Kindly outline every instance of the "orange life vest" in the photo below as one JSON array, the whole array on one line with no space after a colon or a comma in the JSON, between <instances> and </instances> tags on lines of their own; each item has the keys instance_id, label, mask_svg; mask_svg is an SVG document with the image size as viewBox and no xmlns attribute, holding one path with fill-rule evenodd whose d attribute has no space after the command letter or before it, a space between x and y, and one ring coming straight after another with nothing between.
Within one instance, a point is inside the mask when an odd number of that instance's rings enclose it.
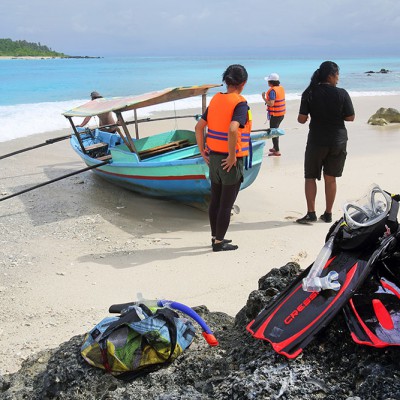
<instances>
[{"instance_id":1,"label":"orange life vest","mask_svg":"<svg viewBox=\"0 0 400 400\"><path fill-rule=\"evenodd\" d=\"M207 120L208 129L206 141L206 147L208 151L211 151L224 154L228 154L228 137L229 129L235 107L242 102L246 102L244 97L236 93L222 94L224 93L217 93L212 99L208 107ZM236 157L244 157L248 155L250 146L251 146L250 135L252 122L251 112L249 108L248 113L247 121L244 128L238 128L238 133L236 147Z\"/></svg>"},{"instance_id":2,"label":"orange life vest","mask_svg":"<svg viewBox=\"0 0 400 400\"><path fill-rule=\"evenodd\" d=\"M269 94L271 90L274 90L276 94L276 98L273 106L268 106L267 109L270 116L281 116L285 115L286 108L285 99L285 92L283 87L281 86L272 86L268 91L266 95L266 97L269 101Z\"/></svg>"}]
</instances>

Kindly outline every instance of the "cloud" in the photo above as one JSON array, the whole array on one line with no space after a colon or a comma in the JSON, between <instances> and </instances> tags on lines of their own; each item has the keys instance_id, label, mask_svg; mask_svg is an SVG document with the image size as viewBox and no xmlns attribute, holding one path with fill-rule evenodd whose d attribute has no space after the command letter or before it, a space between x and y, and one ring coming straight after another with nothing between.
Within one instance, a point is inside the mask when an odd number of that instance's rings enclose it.
<instances>
[{"instance_id":1,"label":"cloud","mask_svg":"<svg viewBox=\"0 0 400 400\"><path fill-rule=\"evenodd\" d=\"M159 0L133 2L129 0L85 0L35 0L21 0L17 1L3 0L0 4L0 13L5 16L0 27L0 36L42 43L58 51L76 55L126 55L145 54L149 55L194 54L246 54L268 52L278 56L295 54L307 56L316 51L324 53L349 51L354 54L361 49L365 52L372 51L376 54L386 48L394 52L399 48L397 37L393 34L400 29L400 2L396 0L332 0L328 2L317 0L283 0L274 3L256 0L239 1L201 0L171 0L167 2Z\"/></svg>"}]
</instances>

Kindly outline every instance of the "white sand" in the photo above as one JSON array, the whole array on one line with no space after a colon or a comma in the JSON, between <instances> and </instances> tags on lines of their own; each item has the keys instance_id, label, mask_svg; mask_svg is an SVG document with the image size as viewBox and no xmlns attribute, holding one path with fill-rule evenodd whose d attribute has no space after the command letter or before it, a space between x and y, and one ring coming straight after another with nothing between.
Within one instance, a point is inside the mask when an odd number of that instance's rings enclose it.
<instances>
[{"instance_id":1,"label":"white sand","mask_svg":"<svg viewBox=\"0 0 400 400\"><path fill-rule=\"evenodd\" d=\"M21 59L19 60L30 60L47 59L51 59L60 58L62 57L44 56L0 56L0 60Z\"/></svg>"},{"instance_id":2,"label":"white sand","mask_svg":"<svg viewBox=\"0 0 400 400\"><path fill-rule=\"evenodd\" d=\"M0 374L16 371L27 356L40 350L57 346L74 335L84 333L107 314L108 308L113 303L134 301L139 291L146 298L167 298L193 306L204 304L212 311L222 311L234 316L244 305L250 292L257 288L258 279L272 268L281 266L292 260L299 262L302 267L307 267L315 258L323 244L329 225L322 222L309 226L296 225L293 220L304 215L306 208L303 190L303 159L308 127L297 123L298 101L288 103L288 112L282 125L287 134L281 139L282 158L267 157L268 141L261 171L254 185L239 194L237 201L242 213L233 217L227 236L240 246L235 252L212 253L207 213L171 202L146 198L104 182L89 172L60 181L0 203L0 229L1 233L0 270ZM340 218L342 202L360 197L373 181L388 191L400 191L399 123L384 127L368 126L367 119L380 107L395 107L400 103L397 96L353 98L356 111L356 121L347 125L349 132L348 158L343 177L338 180L338 191L333 218ZM0 195L7 195L85 166L66 141L1 160ZM68 133L63 131L0 143L0 155ZM254 105L254 129L264 127L265 115L263 105ZM317 214L324 212L323 182L318 185ZM177 120L179 128L193 128L194 120ZM176 126L174 122L162 122L166 130Z\"/></svg>"}]
</instances>

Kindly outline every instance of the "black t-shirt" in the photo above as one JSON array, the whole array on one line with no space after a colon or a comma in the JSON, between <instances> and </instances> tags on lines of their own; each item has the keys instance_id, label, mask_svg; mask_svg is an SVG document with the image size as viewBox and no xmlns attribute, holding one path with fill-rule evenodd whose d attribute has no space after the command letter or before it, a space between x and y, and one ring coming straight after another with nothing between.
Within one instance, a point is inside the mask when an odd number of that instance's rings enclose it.
<instances>
[{"instance_id":1,"label":"black t-shirt","mask_svg":"<svg viewBox=\"0 0 400 400\"><path fill-rule=\"evenodd\" d=\"M338 146L346 143L348 139L347 132L344 121L344 117L354 115L354 109L349 95L346 90L327 84L320 84L311 90L307 89L303 92L300 107L299 114L305 115L309 114L311 118L309 126L308 143L324 146Z\"/></svg>"}]
</instances>

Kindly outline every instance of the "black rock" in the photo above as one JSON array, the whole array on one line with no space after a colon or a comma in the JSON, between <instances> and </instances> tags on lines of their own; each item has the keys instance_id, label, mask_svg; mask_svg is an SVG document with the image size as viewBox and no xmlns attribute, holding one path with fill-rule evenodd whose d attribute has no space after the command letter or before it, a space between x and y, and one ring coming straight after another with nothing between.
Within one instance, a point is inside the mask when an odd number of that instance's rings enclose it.
<instances>
[{"instance_id":1,"label":"black rock","mask_svg":"<svg viewBox=\"0 0 400 400\"><path fill-rule=\"evenodd\" d=\"M369 74L379 73L383 73L385 74L391 72L390 70L383 68L381 68L380 71L375 71L369 70L371 71L367 71L364 73L371 75Z\"/></svg>"},{"instance_id":2,"label":"black rock","mask_svg":"<svg viewBox=\"0 0 400 400\"><path fill-rule=\"evenodd\" d=\"M282 268L273 270L259 280L260 289L251 293L246 305L234 318L220 312L211 312L204 306L197 307L196 311L208 322L220 343L219 347L210 348L199 334L191 347L169 366L127 383L119 380L101 370L91 367L85 363L80 354L80 347L83 341L83 335L75 336L54 350L41 352L26 360L18 372L0 378L0 400L20 400L24 399L39 400L55 399L64 400L126 400L130 399L153 400L201 400L216 399L220 400L307 399L347 400L354 399L400 399L400 348L377 349L356 345L351 339L341 312L315 339L298 358L290 361L274 352L268 344L253 338L245 329L248 322L280 291L301 271L296 263L289 263Z\"/></svg>"}]
</instances>

